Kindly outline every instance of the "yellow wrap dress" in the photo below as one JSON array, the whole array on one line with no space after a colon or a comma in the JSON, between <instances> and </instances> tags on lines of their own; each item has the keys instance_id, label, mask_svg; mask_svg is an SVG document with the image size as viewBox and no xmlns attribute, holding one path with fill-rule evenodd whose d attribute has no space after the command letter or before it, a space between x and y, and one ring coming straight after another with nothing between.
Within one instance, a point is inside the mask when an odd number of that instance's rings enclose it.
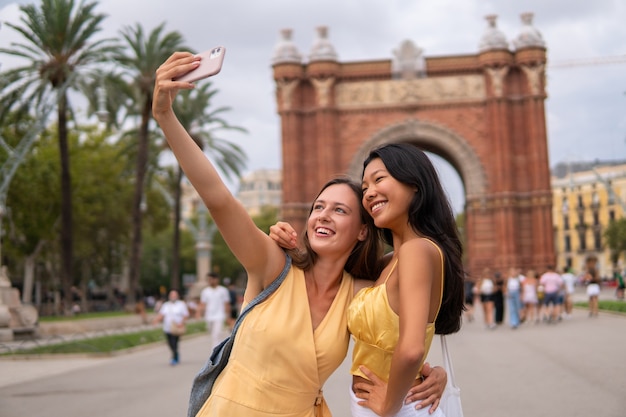
<instances>
[{"instance_id":1,"label":"yellow wrap dress","mask_svg":"<svg viewBox=\"0 0 626 417\"><path fill-rule=\"evenodd\" d=\"M212 393L199 412L196 417L234 416L259 417L279 416L284 417L318 417L331 415L321 393L322 386L328 378L340 365L346 356L349 341L346 312L353 295L353 279L349 274L344 273L338 292L325 317L314 331L312 324L303 270L292 266L282 284L268 299L251 310L238 330L228 364L215 383Z\"/></svg>"}]
</instances>

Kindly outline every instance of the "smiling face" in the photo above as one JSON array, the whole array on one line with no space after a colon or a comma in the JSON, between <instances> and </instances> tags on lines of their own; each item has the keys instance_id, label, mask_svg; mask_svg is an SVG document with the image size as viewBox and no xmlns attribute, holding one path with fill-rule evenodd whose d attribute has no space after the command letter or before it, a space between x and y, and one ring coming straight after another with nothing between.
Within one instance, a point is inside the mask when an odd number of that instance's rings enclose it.
<instances>
[{"instance_id":1,"label":"smiling face","mask_svg":"<svg viewBox=\"0 0 626 417\"><path fill-rule=\"evenodd\" d=\"M395 230L408 226L408 208L415 194L416 190L412 187L397 180L389 173L383 161L379 158L374 158L369 163L364 170L362 185L363 194L362 203L368 213L372 216L377 227Z\"/></svg>"},{"instance_id":2,"label":"smiling face","mask_svg":"<svg viewBox=\"0 0 626 417\"><path fill-rule=\"evenodd\" d=\"M312 249L319 255L326 253L339 254L350 253L358 240L364 240L367 235L366 226L362 223L358 198L347 184L334 184L323 190L313 204L311 212L307 221L307 234Z\"/></svg>"}]
</instances>

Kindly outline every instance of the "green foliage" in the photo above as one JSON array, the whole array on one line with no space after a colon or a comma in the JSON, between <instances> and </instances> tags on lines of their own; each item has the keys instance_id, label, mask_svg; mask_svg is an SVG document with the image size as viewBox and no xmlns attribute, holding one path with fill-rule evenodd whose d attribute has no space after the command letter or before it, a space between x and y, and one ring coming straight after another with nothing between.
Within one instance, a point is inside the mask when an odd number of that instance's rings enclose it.
<instances>
[{"instance_id":1,"label":"green foliage","mask_svg":"<svg viewBox=\"0 0 626 417\"><path fill-rule=\"evenodd\" d=\"M37 254L36 281L45 276L51 278L47 289L59 289L59 276L66 292L71 285L93 283L101 287L112 283L130 265L131 286L136 286L136 270L141 267L141 280L150 292L164 284L168 287L172 253L173 217L171 207L161 193L150 186L162 169L159 165L164 142L151 120L150 112L155 71L175 50L188 50L179 31L165 32L165 23L148 32L138 23L120 30L121 43L115 39L94 40L106 16L96 12L97 2L76 2L72 0L40 0L37 4L21 6L20 22L7 22L6 27L22 35L23 39L0 52L22 58L26 64L2 72L0 80L0 129L8 144L15 147L36 121L27 114L41 115L41 102L54 106L60 126L52 125L42 133L23 166L19 168L9 190L3 253L11 272L19 274L26 257ZM228 124L222 116L229 108L212 108L212 99L218 92L208 82L193 91L180 94L177 102L178 110L193 136L227 178L239 176L246 163L246 155L238 145L217 137L216 133L223 130L246 130ZM87 98L89 117L101 109L105 109L107 131L79 124L73 117L73 110L64 99L69 89L77 90ZM191 233L182 231L180 250L180 273L195 273L195 242ZM133 188L136 183L146 184L140 204ZM138 221L145 239L132 235L134 219ZM134 245L141 246L147 260L135 259ZM7 161L6 149L0 146L0 161ZM145 205L146 209L137 217L133 211ZM108 128L131 127L124 131L112 132ZM231 254L229 261L234 267L238 265Z\"/></svg>"},{"instance_id":2,"label":"green foliage","mask_svg":"<svg viewBox=\"0 0 626 417\"><path fill-rule=\"evenodd\" d=\"M10 260L16 256L32 254L41 242L49 241L55 238L57 233L56 224L60 215L58 143L47 130L32 147L31 151L16 171L8 190L6 205L8 209L3 246L3 254ZM2 136L10 142L18 143L24 133L14 129L16 125L10 125L2 128Z\"/></svg>"},{"instance_id":3,"label":"green foliage","mask_svg":"<svg viewBox=\"0 0 626 417\"><path fill-rule=\"evenodd\" d=\"M213 242L213 269L223 277L229 277L240 283L245 279L246 275L244 269L229 249L219 231L215 236ZM269 228L278 221L278 208L267 206L262 208L258 216L253 216L253 220L257 227L267 234L269 234Z\"/></svg>"},{"instance_id":4,"label":"green foliage","mask_svg":"<svg viewBox=\"0 0 626 417\"><path fill-rule=\"evenodd\" d=\"M47 97L51 90L64 87L67 81L71 87L76 87L84 69L94 69L99 64L110 61L112 55L118 47L114 39L94 39L97 33L101 31L101 24L107 15L96 13L97 2L88 3L82 2L77 3L72 0L41 0L38 5L30 4L20 6L20 24L5 22L7 27L19 33L22 37L21 41L13 43L9 49L0 48L0 54L6 54L24 59L25 64L8 70L3 74L6 85L2 94L4 110L15 110L29 107Z\"/></svg>"},{"instance_id":5,"label":"green foliage","mask_svg":"<svg viewBox=\"0 0 626 417\"><path fill-rule=\"evenodd\" d=\"M616 262L622 254L626 255L626 217L621 219L612 221L605 230L604 235L608 246L611 250L613 255L613 261Z\"/></svg>"},{"instance_id":6,"label":"green foliage","mask_svg":"<svg viewBox=\"0 0 626 417\"><path fill-rule=\"evenodd\" d=\"M598 307L600 311L609 311L621 313L626 313L626 302L622 301L614 300L599 300ZM574 306L588 308L588 302L577 302Z\"/></svg>"},{"instance_id":7,"label":"green foliage","mask_svg":"<svg viewBox=\"0 0 626 417\"><path fill-rule=\"evenodd\" d=\"M127 213L132 193L132 185L129 177L124 171L127 159L119 144L108 141L104 133L92 127L83 129L80 142L76 135L72 135L71 158L72 163L74 220L78 226L74 230L75 247L74 260L76 265L80 265L75 274L82 280L98 279L102 270L118 274L122 272L125 256L124 250L129 239L130 219Z\"/></svg>"},{"instance_id":8,"label":"green foliage","mask_svg":"<svg viewBox=\"0 0 626 417\"><path fill-rule=\"evenodd\" d=\"M163 286L168 289L170 285L171 251L171 229L157 233L146 232L144 241L140 273L140 284L145 294L159 294L159 287Z\"/></svg>"}]
</instances>

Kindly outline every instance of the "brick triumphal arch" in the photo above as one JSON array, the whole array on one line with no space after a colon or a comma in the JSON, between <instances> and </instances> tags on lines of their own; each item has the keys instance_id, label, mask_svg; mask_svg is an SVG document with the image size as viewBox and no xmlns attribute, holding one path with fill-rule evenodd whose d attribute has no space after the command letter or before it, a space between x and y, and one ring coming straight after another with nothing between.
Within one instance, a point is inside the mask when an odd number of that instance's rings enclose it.
<instances>
[{"instance_id":1,"label":"brick triumphal arch","mask_svg":"<svg viewBox=\"0 0 626 417\"><path fill-rule=\"evenodd\" d=\"M462 180L465 191L465 238L468 270L475 276L486 266L504 272L511 266L543 269L555 260L552 229L551 194L544 103L546 97L544 75L546 50L540 34L531 25L531 16L523 15L525 26L511 50L503 34L495 27L495 16L488 16L489 24L481 40L478 54L426 58L412 42L405 41L395 50L393 59L340 63L324 27L319 28L308 62L304 62L290 38L290 30L282 31L283 38L276 47L273 63L273 73L277 88L277 101L282 130L283 174L283 218L302 229L312 199L327 180L336 174L348 174L360 180L362 162L370 149L389 142L408 142L442 157L455 168Z\"/></svg>"}]
</instances>

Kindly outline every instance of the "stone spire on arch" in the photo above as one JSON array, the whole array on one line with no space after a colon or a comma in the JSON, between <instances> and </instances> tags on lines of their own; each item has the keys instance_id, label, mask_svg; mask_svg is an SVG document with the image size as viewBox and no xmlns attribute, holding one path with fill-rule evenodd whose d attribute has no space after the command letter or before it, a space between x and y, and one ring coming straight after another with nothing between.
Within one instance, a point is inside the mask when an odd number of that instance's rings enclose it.
<instances>
[{"instance_id":1,"label":"stone spire on arch","mask_svg":"<svg viewBox=\"0 0 626 417\"><path fill-rule=\"evenodd\" d=\"M274 54L272 58L272 64L285 64L289 63L300 64L302 63L302 57L292 39L293 30L288 28L280 30L281 38L275 46L274 50Z\"/></svg>"},{"instance_id":2,"label":"stone spire on arch","mask_svg":"<svg viewBox=\"0 0 626 417\"><path fill-rule=\"evenodd\" d=\"M520 33L513 41L513 44L517 50L532 47L546 48L545 42L540 32L534 27L532 23L534 15L533 13L527 12L520 15L523 24Z\"/></svg>"},{"instance_id":3,"label":"stone spire on arch","mask_svg":"<svg viewBox=\"0 0 626 417\"><path fill-rule=\"evenodd\" d=\"M328 39L328 26L320 26L316 28L317 36L313 43L309 57L309 62L320 61L338 61L338 56L333 45Z\"/></svg>"},{"instance_id":4,"label":"stone spire on arch","mask_svg":"<svg viewBox=\"0 0 626 417\"><path fill-rule=\"evenodd\" d=\"M493 50L509 49L509 45L505 35L497 26L497 15L491 14L484 17L488 21L488 25L484 32L479 44L479 51L482 52Z\"/></svg>"}]
</instances>

